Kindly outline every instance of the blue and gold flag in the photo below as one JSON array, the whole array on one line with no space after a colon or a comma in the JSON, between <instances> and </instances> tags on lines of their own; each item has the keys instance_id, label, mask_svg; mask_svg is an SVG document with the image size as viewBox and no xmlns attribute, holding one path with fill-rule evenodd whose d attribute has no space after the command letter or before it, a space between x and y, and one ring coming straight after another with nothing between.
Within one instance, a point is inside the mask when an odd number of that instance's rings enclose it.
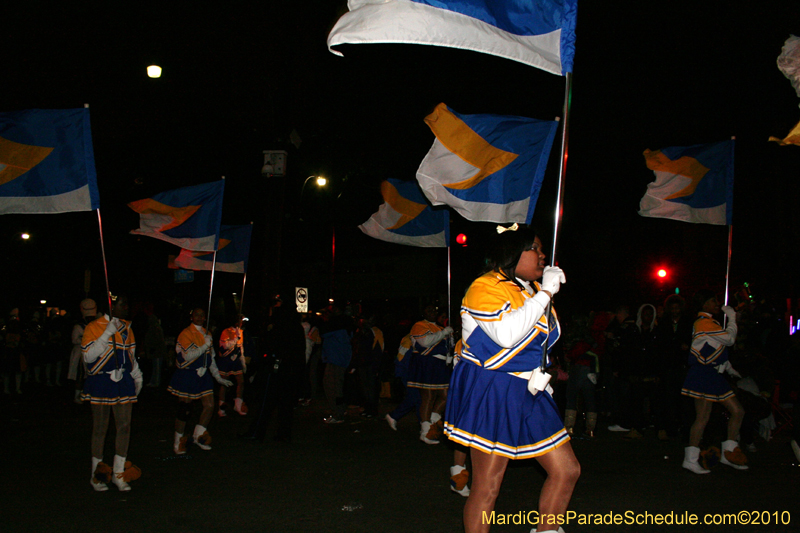
<instances>
[{"instance_id":1,"label":"blue and gold flag","mask_svg":"<svg viewBox=\"0 0 800 533\"><path fill-rule=\"evenodd\" d=\"M437 138L417 170L417 179L423 191L433 205L449 205L468 220L501 223L530 223L538 197L558 123L554 121L542 121L523 117L492 115L460 115L441 102L425 120Z\"/></svg>"},{"instance_id":2,"label":"blue and gold flag","mask_svg":"<svg viewBox=\"0 0 800 533\"><path fill-rule=\"evenodd\" d=\"M381 191L384 201L377 212L367 221L359 227L364 233L374 238L395 243L423 247L449 247L449 212L445 209L435 210L428 204L417 183L390 179L382 182Z\"/></svg>"},{"instance_id":3,"label":"blue and gold flag","mask_svg":"<svg viewBox=\"0 0 800 533\"><path fill-rule=\"evenodd\" d=\"M672 147L654 151L645 150L644 155L647 167L655 172L656 180L648 185L646 193L640 202L639 214L646 217L665 218L687 222L726 225L732 224L733 181L734 173L734 140L683 147Z\"/></svg>"},{"instance_id":4,"label":"blue and gold flag","mask_svg":"<svg viewBox=\"0 0 800 533\"><path fill-rule=\"evenodd\" d=\"M331 47L343 44L382 43L401 43L429 45L471 50L510 59L559 75L572 72L577 14L577 0L542 0L523 2L512 0L348 0L348 12L340 18L328 36L328 48L334 54L343 55Z\"/></svg>"},{"instance_id":5,"label":"blue and gold flag","mask_svg":"<svg viewBox=\"0 0 800 533\"><path fill-rule=\"evenodd\" d=\"M53 110L34 109L0 114L0 214L15 213L58 213L99 209L99 198L88 108Z\"/></svg>"}]
</instances>

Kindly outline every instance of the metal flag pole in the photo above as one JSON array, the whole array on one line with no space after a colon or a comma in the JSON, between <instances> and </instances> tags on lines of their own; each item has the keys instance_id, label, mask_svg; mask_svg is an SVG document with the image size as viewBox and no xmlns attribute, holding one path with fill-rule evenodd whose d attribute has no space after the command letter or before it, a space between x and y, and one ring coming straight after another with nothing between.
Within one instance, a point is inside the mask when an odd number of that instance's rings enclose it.
<instances>
[{"instance_id":1,"label":"metal flag pole","mask_svg":"<svg viewBox=\"0 0 800 533\"><path fill-rule=\"evenodd\" d=\"M239 310L239 314L242 314L243 305L246 282L247 273L245 269L243 280L242 289L240 299ZM248 260L249 258L249 247L250 243L248 241ZM252 239L252 227L251 229L251 241ZM253 225L253 221L251 221L251 228Z\"/></svg>"},{"instance_id":2,"label":"metal flag pole","mask_svg":"<svg viewBox=\"0 0 800 533\"><path fill-rule=\"evenodd\" d=\"M105 280L108 305L108 309L109 319L113 318L113 314L111 294L109 282L107 263L104 245L101 216L99 208L97 210L98 225L100 237L101 251L103 262Z\"/></svg>"},{"instance_id":3,"label":"metal flag pole","mask_svg":"<svg viewBox=\"0 0 800 533\"><path fill-rule=\"evenodd\" d=\"M209 296L208 305L208 309L206 325L206 330L209 331L210 325L210 319L212 298L215 270L217 251L215 250L213 255L211 275L210 282Z\"/></svg>"},{"instance_id":4,"label":"metal flag pole","mask_svg":"<svg viewBox=\"0 0 800 533\"><path fill-rule=\"evenodd\" d=\"M727 306L729 297L729 280L732 251L732 238L733 226L729 224L727 259L725 283L724 301L724 305ZM727 327L727 316L725 316L723 322L723 327ZM726 209L732 209L732 205L726 205ZM732 136L730 140L735 141L735 136ZM731 158L733 161L733 152ZM733 151L733 145L731 150Z\"/></svg>"},{"instance_id":5,"label":"metal flag pole","mask_svg":"<svg viewBox=\"0 0 800 533\"><path fill-rule=\"evenodd\" d=\"M210 284L208 306L208 310L206 320L206 330L210 333L210 321L211 311L212 297L213 291L217 252L219 237L220 228L217 228L217 235L215 248L213 256L211 273L210 280ZM222 176L222 180L224 180L226 176Z\"/></svg>"},{"instance_id":6,"label":"metal flag pole","mask_svg":"<svg viewBox=\"0 0 800 533\"><path fill-rule=\"evenodd\" d=\"M449 325L452 325L453 321L451 312L452 308L451 301L451 248L448 242L447 251L447 286L448 308L448 321Z\"/></svg>"},{"instance_id":7,"label":"metal flag pole","mask_svg":"<svg viewBox=\"0 0 800 533\"><path fill-rule=\"evenodd\" d=\"M112 302L109 281L107 263L105 251L102 227L102 221L99 206L96 210L97 214L99 232L104 271L106 289L108 305L108 314L110 319L113 318ZM84 102L84 108L89 109L89 104Z\"/></svg>"},{"instance_id":8,"label":"metal flag pole","mask_svg":"<svg viewBox=\"0 0 800 533\"><path fill-rule=\"evenodd\" d=\"M571 104L572 72L567 72L566 77L563 112L564 118L562 129L559 174L559 179L554 220L554 229L551 258L551 265L556 265L556 253L557 239L563 212L563 199L565 187L565 179L568 155L569 127L569 117Z\"/></svg>"},{"instance_id":9,"label":"metal flag pole","mask_svg":"<svg viewBox=\"0 0 800 533\"><path fill-rule=\"evenodd\" d=\"M724 305L728 306L729 286L729 280L730 270L732 251L732 238L733 226L729 225L728 240L727 264L726 269L725 287L724 300Z\"/></svg>"},{"instance_id":10,"label":"metal flag pole","mask_svg":"<svg viewBox=\"0 0 800 533\"><path fill-rule=\"evenodd\" d=\"M565 187L565 179L568 154L569 126L569 115L571 104L572 73L568 72L566 75L563 112L564 118L562 126L560 162L559 167L559 180L554 218L554 228L551 258L551 265L556 266L556 251L558 234L560 227L563 210L563 199ZM546 368L550 331L550 322L552 303L552 298L546 309L546 314L548 325L548 330L543 347L544 349L540 365L541 371Z\"/></svg>"}]
</instances>

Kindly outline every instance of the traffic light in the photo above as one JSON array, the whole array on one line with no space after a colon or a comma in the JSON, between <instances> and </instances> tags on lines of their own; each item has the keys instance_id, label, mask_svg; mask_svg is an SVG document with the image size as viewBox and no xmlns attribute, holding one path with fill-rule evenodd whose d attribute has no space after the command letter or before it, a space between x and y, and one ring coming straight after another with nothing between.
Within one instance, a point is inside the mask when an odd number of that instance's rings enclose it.
<instances>
[{"instance_id":1,"label":"traffic light","mask_svg":"<svg viewBox=\"0 0 800 533\"><path fill-rule=\"evenodd\" d=\"M467 238L466 234L462 233L458 234L455 241L463 247L467 247Z\"/></svg>"},{"instance_id":2,"label":"traffic light","mask_svg":"<svg viewBox=\"0 0 800 533\"><path fill-rule=\"evenodd\" d=\"M658 270L656 274L658 278L663 279L664 279L667 277L668 273L665 269L662 268Z\"/></svg>"}]
</instances>

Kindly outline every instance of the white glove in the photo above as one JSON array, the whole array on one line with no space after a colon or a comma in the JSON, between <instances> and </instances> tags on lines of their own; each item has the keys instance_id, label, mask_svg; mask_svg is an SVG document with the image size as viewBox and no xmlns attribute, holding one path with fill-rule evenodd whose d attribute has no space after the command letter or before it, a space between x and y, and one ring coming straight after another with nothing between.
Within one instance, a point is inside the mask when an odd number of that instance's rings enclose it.
<instances>
[{"instance_id":1,"label":"white glove","mask_svg":"<svg viewBox=\"0 0 800 533\"><path fill-rule=\"evenodd\" d=\"M559 291L561 284L566 282L564 273L559 267L549 266L544 269L541 285L542 290L545 290L554 295Z\"/></svg>"},{"instance_id":2,"label":"white glove","mask_svg":"<svg viewBox=\"0 0 800 533\"><path fill-rule=\"evenodd\" d=\"M135 395L138 396L142 389L143 383L143 378L141 369L137 366L131 371L130 376L134 379L135 389Z\"/></svg>"},{"instance_id":3,"label":"white glove","mask_svg":"<svg viewBox=\"0 0 800 533\"><path fill-rule=\"evenodd\" d=\"M204 347L208 347L212 345L213 343L213 339L211 335L207 334L203 336L205 341Z\"/></svg>"},{"instance_id":4,"label":"white glove","mask_svg":"<svg viewBox=\"0 0 800 533\"><path fill-rule=\"evenodd\" d=\"M733 377L741 378L742 377L732 366L729 361L725 361L725 362L717 366L717 370L720 374L724 372Z\"/></svg>"},{"instance_id":5,"label":"white glove","mask_svg":"<svg viewBox=\"0 0 800 533\"><path fill-rule=\"evenodd\" d=\"M102 342L107 343L110 338L117 332L121 323L118 318L111 318L108 323L103 333L99 338Z\"/></svg>"},{"instance_id":6,"label":"white glove","mask_svg":"<svg viewBox=\"0 0 800 533\"><path fill-rule=\"evenodd\" d=\"M446 336L454 334L453 333L453 328L449 326L447 326L442 330L443 332Z\"/></svg>"},{"instance_id":7,"label":"white glove","mask_svg":"<svg viewBox=\"0 0 800 533\"><path fill-rule=\"evenodd\" d=\"M597 383L597 374L595 373L589 373L588 375L587 373L587 378L592 384L596 385Z\"/></svg>"},{"instance_id":8,"label":"white glove","mask_svg":"<svg viewBox=\"0 0 800 533\"><path fill-rule=\"evenodd\" d=\"M222 378L216 365L213 362L209 369L211 373L214 378L218 383L227 387L231 387L233 385L232 381Z\"/></svg>"},{"instance_id":9,"label":"white glove","mask_svg":"<svg viewBox=\"0 0 800 533\"><path fill-rule=\"evenodd\" d=\"M247 372L247 368L246 359L242 356L241 358L242 370L245 375Z\"/></svg>"},{"instance_id":10,"label":"white glove","mask_svg":"<svg viewBox=\"0 0 800 533\"><path fill-rule=\"evenodd\" d=\"M732 307L728 306L722 306L721 310L725 315L727 318L729 322L736 322L736 312Z\"/></svg>"},{"instance_id":11,"label":"white glove","mask_svg":"<svg viewBox=\"0 0 800 533\"><path fill-rule=\"evenodd\" d=\"M527 388L530 393L535 396L538 392L546 390L549 386L548 383L551 377L549 373L542 371L538 366L532 373L531 377L529 379Z\"/></svg>"}]
</instances>

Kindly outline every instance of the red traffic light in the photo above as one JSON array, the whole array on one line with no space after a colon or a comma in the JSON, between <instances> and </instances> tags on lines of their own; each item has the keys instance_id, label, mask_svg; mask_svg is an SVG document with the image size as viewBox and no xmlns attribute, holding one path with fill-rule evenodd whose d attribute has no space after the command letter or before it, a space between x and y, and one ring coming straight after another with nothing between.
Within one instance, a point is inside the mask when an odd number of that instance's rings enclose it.
<instances>
[{"instance_id":1,"label":"red traffic light","mask_svg":"<svg viewBox=\"0 0 800 533\"><path fill-rule=\"evenodd\" d=\"M457 243L463 245L461 246L466 246L467 241L467 237L465 234L461 233L457 235L456 240Z\"/></svg>"},{"instance_id":2,"label":"red traffic light","mask_svg":"<svg viewBox=\"0 0 800 533\"><path fill-rule=\"evenodd\" d=\"M657 276L662 279L666 278L668 274L666 270L662 268L657 271Z\"/></svg>"}]
</instances>

